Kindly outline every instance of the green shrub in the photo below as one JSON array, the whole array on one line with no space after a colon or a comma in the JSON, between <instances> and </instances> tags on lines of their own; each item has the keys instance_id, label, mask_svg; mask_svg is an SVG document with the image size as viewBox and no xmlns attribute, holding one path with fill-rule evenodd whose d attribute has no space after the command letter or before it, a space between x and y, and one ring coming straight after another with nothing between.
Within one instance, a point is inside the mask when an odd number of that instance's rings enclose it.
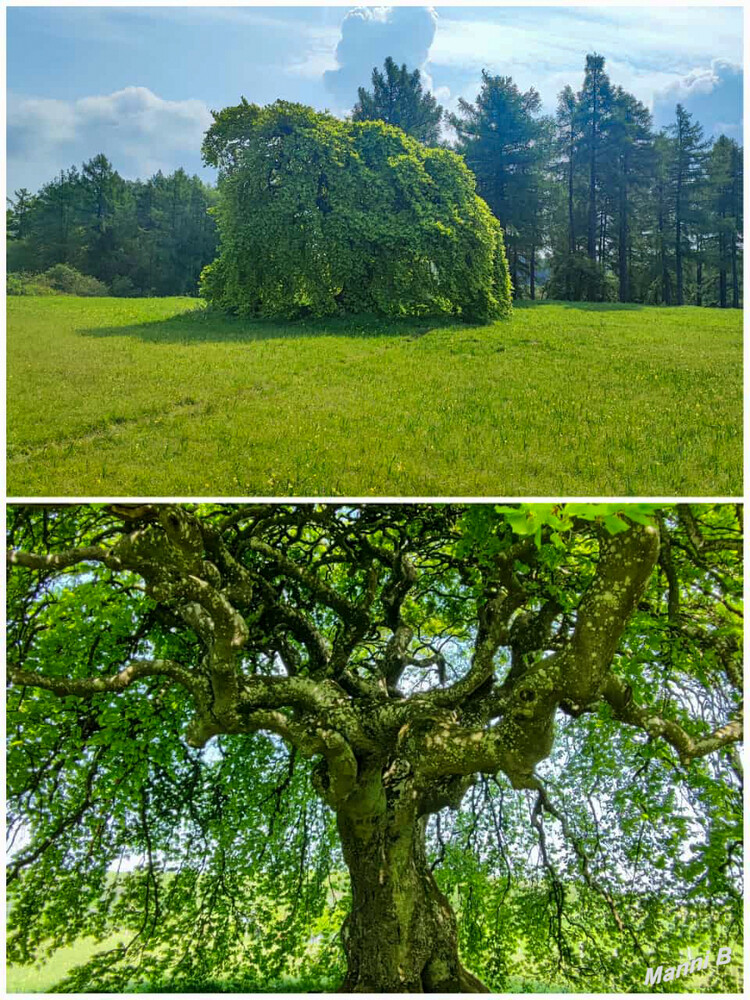
<instances>
[{"instance_id":1,"label":"green shrub","mask_svg":"<svg viewBox=\"0 0 750 1000\"><path fill-rule=\"evenodd\" d=\"M510 314L510 284L501 227L475 189L475 179L460 157L448 150L427 148L398 129L378 121L345 122L301 105L279 101L263 110L249 105L218 113L204 143L205 160L221 167L218 206L214 210L221 238L218 258L202 272L201 293L210 302L243 316L284 318L369 313L391 316L449 314L476 322Z\"/></svg>"},{"instance_id":2,"label":"green shrub","mask_svg":"<svg viewBox=\"0 0 750 1000\"><path fill-rule=\"evenodd\" d=\"M50 287L62 293L80 296L102 296L110 294L106 284L91 276L83 274L67 264L59 263L51 267L40 276Z\"/></svg>"},{"instance_id":3,"label":"green shrub","mask_svg":"<svg viewBox=\"0 0 750 1000\"><path fill-rule=\"evenodd\" d=\"M62 294L59 290L51 286L45 279L43 275L36 275L23 272L7 274L6 283L6 290L8 295L22 295L26 296L37 295L49 296Z\"/></svg>"},{"instance_id":4,"label":"green shrub","mask_svg":"<svg viewBox=\"0 0 750 1000\"><path fill-rule=\"evenodd\" d=\"M17 273L9 273L6 278L6 295L21 295L25 294L25 288L24 275Z\"/></svg>"},{"instance_id":5,"label":"green shrub","mask_svg":"<svg viewBox=\"0 0 750 1000\"><path fill-rule=\"evenodd\" d=\"M41 274L32 274L18 271L7 275L7 295L49 295L66 294L89 297L109 295L109 290L105 284L92 276L83 274L70 266L62 263L53 266Z\"/></svg>"}]
</instances>

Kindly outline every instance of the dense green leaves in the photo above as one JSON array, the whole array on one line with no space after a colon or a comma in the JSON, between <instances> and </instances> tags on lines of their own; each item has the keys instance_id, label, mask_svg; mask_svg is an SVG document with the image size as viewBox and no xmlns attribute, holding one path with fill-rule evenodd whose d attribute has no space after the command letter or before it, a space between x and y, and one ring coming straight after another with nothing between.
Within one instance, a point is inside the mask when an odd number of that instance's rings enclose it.
<instances>
[{"instance_id":1,"label":"dense green leaves","mask_svg":"<svg viewBox=\"0 0 750 1000\"><path fill-rule=\"evenodd\" d=\"M507 316L510 306L510 289L500 227L474 189L474 179L460 159L449 150L426 148L396 128L376 121L344 122L304 107L280 101L262 110L245 105L219 113L203 147L207 161L221 164L220 199L215 214L221 238L219 258L202 274L202 291L210 302L245 316L286 317L343 313L376 313L386 315L454 314L471 321Z\"/></svg>"},{"instance_id":2,"label":"dense green leaves","mask_svg":"<svg viewBox=\"0 0 750 1000\"><path fill-rule=\"evenodd\" d=\"M512 284L517 291L528 281L531 290L535 283L536 256L544 242L545 166L549 159L551 121L541 116L541 98L534 88L522 93L510 77L492 76L483 70L481 88L474 104L459 98L458 113L449 117L458 139L456 146L477 178L478 189L504 228Z\"/></svg>"},{"instance_id":3,"label":"dense green leaves","mask_svg":"<svg viewBox=\"0 0 750 1000\"><path fill-rule=\"evenodd\" d=\"M202 144L205 163L219 170L223 207L218 216L224 249L204 277L206 296L234 311L267 316L363 311L398 313L449 312L470 318L491 317L507 312L506 260L488 233L501 223L514 297L663 304L739 307L742 299L742 148L724 135L704 143L700 124L678 104L673 125L656 132L647 108L608 75L603 56L588 54L579 90L568 84L560 91L555 119L542 115L539 93L532 86L524 93L510 77L484 75L474 102L460 97L457 114L447 116L423 86L419 72L386 58L384 70L373 69L371 89L362 86L349 123L280 101L264 109L245 100L216 112ZM182 170L144 182L122 180L102 154L77 169L64 170L35 195L25 189L16 190L7 213L8 271L38 273L57 263L66 263L106 283L114 295L193 294L202 268L215 256L216 231L207 211L214 193ZM369 122L393 125L420 143L444 148L426 151L377 131L363 132L357 126ZM451 147L463 157L495 219L476 208L471 179L447 153ZM291 122L297 134L283 136ZM245 180L230 183L238 170Z\"/></svg>"},{"instance_id":4,"label":"dense green leaves","mask_svg":"<svg viewBox=\"0 0 750 1000\"><path fill-rule=\"evenodd\" d=\"M10 203L8 223L8 271L39 274L54 266L67 265L97 279L115 296L196 294L199 272L215 253L216 231L208 212L214 192L197 177L189 177L182 168L167 176L159 172L146 181L125 181L106 158L100 153L78 171L75 167L62 173L33 196L26 189L16 192ZM65 292L82 294L72 288Z\"/></svg>"}]
</instances>

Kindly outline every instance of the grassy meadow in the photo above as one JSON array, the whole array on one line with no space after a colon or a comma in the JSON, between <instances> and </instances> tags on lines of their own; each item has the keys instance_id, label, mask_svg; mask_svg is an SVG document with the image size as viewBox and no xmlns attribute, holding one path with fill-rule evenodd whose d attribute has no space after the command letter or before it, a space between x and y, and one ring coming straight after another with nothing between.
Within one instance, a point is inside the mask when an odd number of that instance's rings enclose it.
<instances>
[{"instance_id":1,"label":"grassy meadow","mask_svg":"<svg viewBox=\"0 0 750 1000\"><path fill-rule=\"evenodd\" d=\"M740 495L742 484L741 311L561 303L519 304L511 321L477 327L429 320L388 321L365 318L287 323L245 321L218 315L191 298L129 299L19 296L8 299L8 493L13 496L156 495L393 496Z\"/></svg>"}]
</instances>

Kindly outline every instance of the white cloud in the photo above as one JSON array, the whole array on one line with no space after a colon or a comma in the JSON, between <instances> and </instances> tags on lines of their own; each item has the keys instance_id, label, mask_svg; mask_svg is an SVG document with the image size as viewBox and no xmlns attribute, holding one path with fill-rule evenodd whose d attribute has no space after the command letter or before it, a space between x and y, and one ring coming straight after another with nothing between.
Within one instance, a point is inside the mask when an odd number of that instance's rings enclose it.
<instances>
[{"instance_id":1,"label":"white cloud","mask_svg":"<svg viewBox=\"0 0 750 1000\"><path fill-rule=\"evenodd\" d=\"M24 184L38 186L55 174L63 163L79 162L101 152L108 156L118 170L126 176L147 176L156 169L172 170L183 164L186 154L192 154L195 162L205 130L213 120L205 102L195 99L172 101L160 97L145 87L129 86L107 95L92 95L69 101L34 98L8 95L7 142L9 170L23 166Z\"/></svg>"},{"instance_id":2,"label":"white cloud","mask_svg":"<svg viewBox=\"0 0 750 1000\"><path fill-rule=\"evenodd\" d=\"M669 124L674 118L676 104L680 103L703 125L705 134L717 136L722 133L742 141L743 70L741 66L724 59L714 59L709 67L697 67L684 76L673 81L654 95L654 118L657 125Z\"/></svg>"},{"instance_id":3,"label":"white cloud","mask_svg":"<svg viewBox=\"0 0 750 1000\"><path fill-rule=\"evenodd\" d=\"M308 79L319 80L328 71L335 70L337 66L335 51L340 34L339 27L310 27L305 34L308 45L306 54L300 59L292 62L284 68L286 73Z\"/></svg>"},{"instance_id":4,"label":"white cloud","mask_svg":"<svg viewBox=\"0 0 750 1000\"><path fill-rule=\"evenodd\" d=\"M432 81L425 67L436 30L438 15L432 7L411 7L360 7L348 12L341 25L340 36L336 50L336 68L324 72L325 85L339 103L340 109L351 108L356 99L358 86L369 86L373 67L381 67L389 55L398 64L406 63L410 69L419 68L426 88L432 89Z\"/></svg>"},{"instance_id":5,"label":"white cloud","mask_svg":"<svg viewBox=\"0 0 750 1000\"><path fill-rule=\"evenodd\" d=\"M548 111L555 107L557 93L568 83L578 90L582 81L586 53L596 51L604 56L611 79L632 92L650 108L654 94L681 80L693 66L707 63L712 56L720 61L738 62L741 58L741 25L736 8L658 7L643 8L505 8L501 18L491 19L477 10L478 20L441 16L428 59L438 80L448 74L461 74L461 92L473 99L477 92L482 68L493 74L511 75L523 90L533 85L540 93Z\"/></svg>"}]
</instances>

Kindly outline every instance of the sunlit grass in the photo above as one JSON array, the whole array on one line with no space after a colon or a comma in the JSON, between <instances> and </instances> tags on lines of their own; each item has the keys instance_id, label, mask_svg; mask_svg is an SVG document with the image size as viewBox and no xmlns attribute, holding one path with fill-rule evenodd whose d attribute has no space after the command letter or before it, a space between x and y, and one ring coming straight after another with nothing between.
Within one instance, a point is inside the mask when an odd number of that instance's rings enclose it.
<instances>
[{"instance_id":1,"label":"sunlit grass","mask_svg":"<svg viewBox=\"0 0 750 1000\"><path fill-rule=\"evenodd\" d=\"M123 940L121 936L115 936L101 943L90 938L77 941L73 944L62 947L34 964L21 966L8 966L6 978L7 993L41 993L50 992L73 968L86 962L97 953L117 946Z\"/></svg>"},{"instance_id":2,"label":"sunlit grass","mask_svg":"<svg viewBox=\"0 0 750 1000\"><path fill-rule=\"evenodd\" d=\"M8 488L10 495L458 495L551 496L574 495L739 495L741 491L741 313L727 310L541 304L516 308L512 321L478 327L422 321L387 322L368 319L287 324L238 321L210 312L191 299L18 298L8 300Z\"/></svg>"}]
</instances>

